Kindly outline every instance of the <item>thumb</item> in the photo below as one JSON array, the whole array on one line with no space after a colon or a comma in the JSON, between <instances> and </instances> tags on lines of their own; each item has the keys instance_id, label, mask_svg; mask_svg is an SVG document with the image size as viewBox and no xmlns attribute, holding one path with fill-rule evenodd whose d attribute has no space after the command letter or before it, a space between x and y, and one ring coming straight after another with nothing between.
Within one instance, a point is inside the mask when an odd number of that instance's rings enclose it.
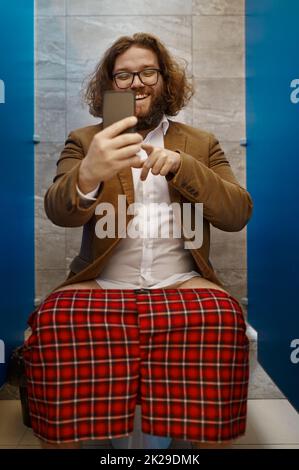
<instances>
[{"instance_id":1,"label":"thumb","mask_svg":"<svg viewBox=\"0 0 299 470\"><path fill-rule=\"evenodd\" d=\"M148 156L153 152L154 148L154 146L150 144L146 144L144 143L140 145L142 146L141 147L145 150L148 155Z\"/></svg>"}]
</instances>

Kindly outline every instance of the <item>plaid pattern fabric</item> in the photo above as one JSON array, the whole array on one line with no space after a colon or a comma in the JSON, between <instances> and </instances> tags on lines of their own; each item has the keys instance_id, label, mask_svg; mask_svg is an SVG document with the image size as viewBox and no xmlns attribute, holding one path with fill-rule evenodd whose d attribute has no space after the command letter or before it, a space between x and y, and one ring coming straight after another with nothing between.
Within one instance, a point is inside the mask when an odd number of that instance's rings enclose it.
<instances>
[{"instance_id":1,"label":"plaid pattern fabric","mask_svg":"<svg viewBox=\"0 0 299 470\"><path fill-rule=\"evenodd\" d=\"M127 435L133 431L134 412L139 394L142 416L142 432L184 440L218 442L236 438L245 433L248 378L248 361L249 343L245 332L246 328L241 307L234 298L220 290L203 288L167 289L160 288L150 290L92 289L59 291L50 294L30 317L29 323L34 331L24 345L24 353L28 383L29 404L33 430L36 435L49 442L58 443L71 441L114 438Z\"/></svg>"}]
</instances>

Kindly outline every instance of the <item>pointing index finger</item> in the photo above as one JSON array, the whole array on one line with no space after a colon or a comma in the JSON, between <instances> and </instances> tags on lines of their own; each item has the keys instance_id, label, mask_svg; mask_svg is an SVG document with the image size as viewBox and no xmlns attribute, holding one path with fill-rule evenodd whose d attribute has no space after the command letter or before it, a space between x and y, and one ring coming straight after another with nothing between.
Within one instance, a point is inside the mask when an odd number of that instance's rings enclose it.
<instances>
[{"instance_id":1,"label":"pointing index finger","mask_svg":"<svg viewBox=\"0 0 299 470\"><path fill-rule=\"evenodd\" d=\"M150 144L146 144L144 143L140 146L144 149L148 155L148 156L153 152L154 148L154 146Z\"/></svg>"}]
</instances>

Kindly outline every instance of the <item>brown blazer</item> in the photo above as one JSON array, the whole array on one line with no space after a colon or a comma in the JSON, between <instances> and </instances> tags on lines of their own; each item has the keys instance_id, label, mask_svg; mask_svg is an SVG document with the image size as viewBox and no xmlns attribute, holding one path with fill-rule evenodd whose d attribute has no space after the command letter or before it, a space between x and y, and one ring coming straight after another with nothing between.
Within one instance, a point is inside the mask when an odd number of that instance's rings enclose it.
<instances>
[{"instance_id":1,"label":"brown blazer","mask_svg":"<svg viewBox=\"0 0 299 470\"><path fill-rule=\"evenodd\" d=\"M176 175L170 174L166 176L168 184L171 202L202 202L204 215L203 242L200 248L190 249L199 271L204 278L221 285L209 260L210 240L210 224L224 231L240 231L246 224L251 216L253 204L249 193L239 185L223 152L214 135L181 123L170 121L169 129L164 138L165 148L181 153L181 165ZM55 288L96 278L100 273L121 238L112 238L99 239L95 233L95 225L100 216L95 215L95 207L102 202L110 202L117 208L118 194L125 194L129 205L134 202L134 191L131 167L124 169L110 180L101 184L96 201L91 203L81 203L76 190L78 172L81 161L87 153L89 146L94 135L102 129L101 124L78 129L70 133L57 163L57 173L52 184L45 195L45 211L50 220L56 225L66 227L75 227L84 226L80 253L73 259L67 279ZM127 214L126 219L127 225L133 216ZM194 211L192 206L192 220L194 217Z\"/></svg>"}]
</instances>

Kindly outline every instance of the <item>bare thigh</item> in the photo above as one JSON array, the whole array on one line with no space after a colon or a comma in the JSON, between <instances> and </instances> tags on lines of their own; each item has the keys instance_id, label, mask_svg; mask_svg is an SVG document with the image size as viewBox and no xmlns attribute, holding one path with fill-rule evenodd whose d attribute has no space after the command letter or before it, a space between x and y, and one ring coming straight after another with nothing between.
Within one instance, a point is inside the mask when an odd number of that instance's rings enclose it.
<instances>
[{"instance_id":1,"label":"bare thigh","mask_svg":"<svg viewBox=\"0 0 299 470\"><path fill-rule=\"evenodd\" d=\"M204 288L217 289L225 292L229 294L225 289L210 281L199 276L197 276L182 282L178 282L165 287L166 288ZM56 292L64 290L75 289L103 289L95 280L90 280L88 281L84 281L80 283L76 283L67 285L57 289L52 292Z\"/></svg>"},{"instance_id":2,"label":"bare thigh","mask_svg":"<svg viewBox=\"0 0 299 470\"><path fill-rule=\"evenodd\" d=\"M204 288L217 289L225 292L229 294L225 289L210 281L199 276L196 276L192 278L177 285L174 286L179 289L184 288Z\"/></svg>"},{"instance_id":3,"label":"bare thigh","mask_svg":"<svg viewBox=\"0 0 299 470\"><path fill-rule=\"evenodd\" d=\"M84 281L80 283L68 284L70 285L64 286L53 291L54 292L63 291L61 290L78 289L102 289L102 287L94 280L87 280L89 281Z\"/></svg>"}]
</instances>

